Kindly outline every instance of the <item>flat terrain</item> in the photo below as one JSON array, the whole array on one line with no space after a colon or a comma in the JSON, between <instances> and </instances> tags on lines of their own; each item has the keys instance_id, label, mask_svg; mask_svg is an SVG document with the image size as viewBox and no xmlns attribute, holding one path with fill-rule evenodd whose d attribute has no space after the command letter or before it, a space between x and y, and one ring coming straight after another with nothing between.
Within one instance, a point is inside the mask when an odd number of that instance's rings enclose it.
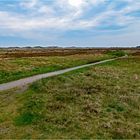
<instances>
[{"instance_id":1,"label":"flat terrain","mask_svg":"<svg viewBox=\"0 0 140 140\"><path fill-rule=\"evenodd\" d=\"M25 91L22 89L6 91L0 93L0 138L26 139L37 138L55 138L79 138L83 139L94 138L119 138L117 139L126 138L135 138L140 139L140 67L140 56L128 56L130 57L99 65L95 67L86 68L68 73L63 75L47 79L44 79L34 83ZM71 58L75 63L74 56L68 56L66 63ZM13 62L18 60L9 60ZM93 62L96 59L92 59ZM19 64L22 64L20 60ZM82 58L86 59L81 55Z\"/></svg>"},{"instance_id":2,"label":"flat terrain","mask_svg":"<svg viewBox=\"0 0 140 140\"><path fill-rule=\"evenodd\" d=\"M75 54L77 55L61 56L42 57L34 57L16 58L1 58L0 65L0 84L3 83L15 80L26 77L38 74L45 73L53 71L59 70L76 66L80 65L87 64L102 60L110 58L112 58L112 56L105 54L86 54L80 55L82 54Z\"/></svg>"},{"instance_id":3,"label":"flat terrain","mask_svg":"<svg viewBox=\"0 0 140 140\"><path fill-rule=\"evenodd\" d=\"M84 68L97 65L100 64L101 64L112 61L119 59L123 59L123 58L128 56L123 56L123 57L115 58L104 60L98 62L94 62L92 63L79 66L71 67L73 68L68 68L52 72L44 73L45 74L40 74L24 78L14 81L8 82L9 83L0 84L0 91L8 90L14 88L20 88L24 86L28 87L29 85L30 84L39 80L42 79L50 77L58 76L59 75L69 72L83 68Z\"/></svg>"},{"instance_id":4,"label":"flat terrain","mask_svg":"<svg viewBox=\"0 0 140 140\"><path fill-rule=\"evenodd\" d=\"M76 66L91 63L102 60L107 59L115 57L106 53L109 51L122 50L128 53L133 54L139 55L140 53L140 49L134 48L122 48L118 49L104 48L70 48L66 49L60 48L31 48L11 48L5 49L0 48L0 84L8 82L30 76L49 72L59 70Z\"/></svg>"}]
</instances>

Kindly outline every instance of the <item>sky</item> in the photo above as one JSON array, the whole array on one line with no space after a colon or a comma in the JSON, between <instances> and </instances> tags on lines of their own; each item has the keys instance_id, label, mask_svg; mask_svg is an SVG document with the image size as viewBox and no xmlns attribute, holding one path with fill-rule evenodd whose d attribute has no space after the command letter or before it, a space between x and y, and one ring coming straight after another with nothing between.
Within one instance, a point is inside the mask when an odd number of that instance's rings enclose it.
<instances>
[{"instance_id":1,"label":"sky","mask_svg":"<svg viewBox=\"0 0 140 140\"><path fill-rule=\"evenodd\" d=\"M134 47L140 44L140 0L0 0L0 47L7 46L57 46L68 47L72 46L87 47L128 47L126 46Z\"/></svg>"}]
</instances>

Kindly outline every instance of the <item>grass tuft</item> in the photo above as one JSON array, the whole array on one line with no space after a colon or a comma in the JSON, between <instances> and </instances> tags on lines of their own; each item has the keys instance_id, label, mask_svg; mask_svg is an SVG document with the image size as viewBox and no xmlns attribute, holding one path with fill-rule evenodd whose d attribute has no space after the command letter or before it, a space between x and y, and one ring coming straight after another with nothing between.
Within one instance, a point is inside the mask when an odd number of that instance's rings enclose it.
<instances>
[{"instance_id":1,"label":"grass tuft","mask_svg":"<svg viewBox=\"0 0 140 140\"><path fill-rule=\"evenodd\" d=\"M19 126L32 124L36 123L42 119L43 119L44 104L43 97L41 95L39 96L33 92L29 93L30 92L26 93L30 95L26 96L26 99L23 105L19 110L19 115L14 119L15 125Z\"/></svg>"}]
</instances>

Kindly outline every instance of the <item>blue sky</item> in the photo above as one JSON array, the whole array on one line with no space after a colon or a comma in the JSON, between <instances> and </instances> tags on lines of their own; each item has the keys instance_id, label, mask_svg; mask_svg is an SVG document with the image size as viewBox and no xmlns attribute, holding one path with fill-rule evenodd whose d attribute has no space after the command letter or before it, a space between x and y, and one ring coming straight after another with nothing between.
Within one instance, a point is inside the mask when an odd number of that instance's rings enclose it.
<instances>
[{"instance_id":1,"label":"blue sky","mask_svg":"<svg viewBox=\"0 0 140 140\"><path fill-rule=\"evenodd\" d=\"M140 45L140 0L0 0L0 46L32 46L39 45L46 46L55 45L67 47L68 46L104 47L121 46L133 46Z\"/></svg>"}]
</instances>

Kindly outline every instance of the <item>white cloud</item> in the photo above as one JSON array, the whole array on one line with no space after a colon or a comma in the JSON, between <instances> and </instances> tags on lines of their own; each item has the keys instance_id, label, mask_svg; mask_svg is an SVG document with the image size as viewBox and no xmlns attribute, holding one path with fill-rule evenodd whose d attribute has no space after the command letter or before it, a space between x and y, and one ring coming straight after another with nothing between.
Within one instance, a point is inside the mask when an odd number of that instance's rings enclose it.
<instances>
[{"instance_id":1,"label":"white cloud","mask_svg":"<svg viewBox=\"0 0 140 140\"><path fill-rule=\"evenodd\" d=\"M81 5L85 3L83 0L68 0L68 3L72 6L77 7L75 8L81 7Z\"/></svg>"},{"instance_id":2,"label":"white cloud","mask_svg":"<svg viewBox=\"0 0 140 140\"><path fill-rule=\"evenodd\" d=\"M94 21L89 21L85 19L80 19L78 18L82 17L81 13L84 12L82 8L88 4L90 2L92 2L92 0L84 2L82 1L84 0L77 0L77 2L74 2L74 0L69 0L67 3L66 0L62 0L60 3L60 0L57 4L58 8L64 6L65 3L67 5L65 10L67 10L66 14L65 11L62 16L57 15L57 10L56 12L53 8L54 4L52 7L47 5L40 5L40 7L32 10L35 16L31 17L29 16L33 14L27 15L10 12L5 11L0 13L0 22L1 28L9 29L17 31L33 30L34 29L36 30L44 28L51 28L67 30L68 29L80 29L92 26L91 24L92 22L94 27ZM20 3L20 6L24 6L24 8L35 8L36 5L38 5L39 0L35 0L27 1L25 0ZM76 7L76 9L73 8L71 7Z\"/></svg>"},{"instance_id":3,"label":"white cloud","mask_svg":"<svg viewBox=\"0 0 140 140\"><path fill-rule=\"evenodd\" d=\"M18 4L23 8L27 10L27 11L30 10L30 12L26 13L11 12L7 10L8 11L0 11L0 34L6 33L4 32L11 34L11 33L20 35L21 33L23 37L25 32L31 36L35 36L35 32L39 33L41 37L45 34L41 32L45 30L47 31L52 29L53 30L57 30L60 32L62 32L70 30L84 30L95 27L104 26L106 25L104 24L112 25L110 24L124 26L128 24L133 23L133 21L136 21L134 17L125 14L138 10L139 10L140 6L140 1L124 0L121 1L127 1L128 5L124 8L120 10L115 10L113 6L109 5L106 6L106 10L98 13L93 13L94 17L90 12L91 16L87 18L85 15L88 10L92 8L93 9L96 7L100 8L100 4L105 4L109 1L107 0L56 0L56 1L51 3L51 4L43 2L44 1L34 0L23 0Z\"/></svg>"}]
</instances>

